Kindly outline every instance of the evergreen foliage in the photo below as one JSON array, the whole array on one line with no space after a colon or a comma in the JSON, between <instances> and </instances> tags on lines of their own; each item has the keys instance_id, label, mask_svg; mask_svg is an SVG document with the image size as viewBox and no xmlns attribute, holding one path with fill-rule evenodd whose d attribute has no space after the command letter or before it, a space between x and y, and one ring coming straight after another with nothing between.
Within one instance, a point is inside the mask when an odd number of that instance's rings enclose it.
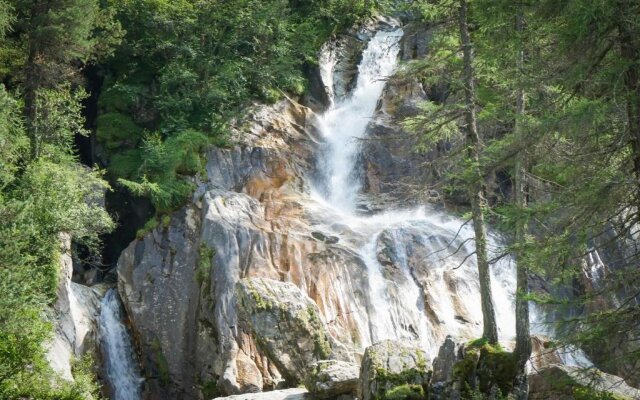
<instances>
[{"instance_id":1,"label":"evergreen foliage","mask_svg":"<svg viewBox=\"0 0 640 400\"><path fill-rule=\"evenodd\" d=\"M286 92L299 96L306 90L305 69L314 62L317 50L330 35L372 14L381 4L366 0L287 1L234 0L225 2L146 0L0 0L0 219L0 372L0 398L76 399L99 398L90 365L81 359L74 368L75 383L66 382L55 376L45 359L45 344L53 335L46 314L57 298L61 233L66 233L91 253L100 251L100 236L115 226L102 206L103 193L110 189L101 170L80 166L76 154L75 139L90 134L84 108L89 95L84 88L83 72L89 66L105 77L101 90L95 135L105 152L100 156L107 162L110 181L127 188L135 195L149 197L160 215L176 209L188 198L194 186L194 174L205 174L203 155L209 145L225 146L231 120L239 116L243 107L254 101L275 102ZM151 219L149 227L170 222L167 215Z\"/></svg>"},{"instance_id":2,"label":"evergreen foliage","mask_svg":"<svg viewBox=\"0 0 640 400\"><path fill-rule=\"evenodd\" d=\"M635 343L638 338L638 273L637 264L638 200L640 111L640 35L639 5L636 1L604 2L585 0L526 2L476 0L470 3L473 26L472 36L476 49L477 106L479 125L484 141L479 165L490 188L495 176L507 172L515 183L517 170L522 170L524 201L496 196L491 199L492 210L486 210L494 223L511 236L513 244L506 251L517 255L519 264L546 278L556 288L545 294L555 315L570 315L550 327L566 342L580 345L605 371L626 375L638 370L640 354ZM455 79L460 68L461 50L454 40L455 32L450 25L456 1L421 2L410 5L411 12L433 22L436 33L431 56L405 66L405 72L428 84L439 82L448 88L449 96L443 104L427 104L422 114L404 123L422 139L421 148L427 150L435 143L446 141L454 145L444 162L452 171L442 186L457 190L468 185L469 169L476 164L461 161L461 104L463 85ZM591 261L597 252L607 256L607 266L597 266ZM525 29L518 31L516 21L521 11ZM516 97L525 93L521 110ZM524 62L517 62L519 52L524 53ZM601 268L600 277L594 276L596 268ZM521 235L517 231L518 227L527 227Z\"/></svg>"},{"instance_id":3,"label":"evergreen foliage","mask_svg":"<svg viewBox=\"0 0 640 400\"><path fill-rule=\"evenodd\" d=\"M117 15L127 33L114 55L106 65L107 77L104 91L100 99L101 114L98 120L98 137L107 148L110 173L135 194L149 196L159 212L169 211L180 205L188 193L190 185L173 174L175 165L167 165L168 173L147 171L159 151L174 149L180 154L202 148L201 135L196 140L198 144L186 148L185 132L199 132L215 144L226 144L230 124L251 101L276 102L286 92L292 95L301 95L306 90L305 67L316 62L317 51L330 35L367 17L382 6L379 2L332 0L325 1L287 0L264 1L236 0L222 2L146 0L122 0L114 3ZM172 139L175 135L183 139Z\"/></svg>"}]
</instances>

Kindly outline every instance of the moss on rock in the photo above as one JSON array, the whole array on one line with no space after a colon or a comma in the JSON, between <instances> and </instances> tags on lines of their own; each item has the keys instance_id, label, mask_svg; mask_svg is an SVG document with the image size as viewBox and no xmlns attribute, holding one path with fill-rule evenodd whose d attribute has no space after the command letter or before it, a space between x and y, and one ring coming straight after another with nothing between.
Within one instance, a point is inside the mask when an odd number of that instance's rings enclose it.
<instances>
[{"instance_id":1,"label":"moss on rock","mask_svg":"<svg viewBox=\"0 0 640 400\"><path fill-rule=\"evenodd\" d=\"M253 278L240 281L237 288L240 315L249 325L260 348L276 366L290 384L295 385L302 381L309 366L318 360L325 360L333 357L332 341L321 318L316 304L297 287L291 283L282 282L259 278Z\"/></svg>"},{"instance_id":2,"label":"moss on rock","mask_svg":"<svg viewBox=\"0 0 640 400\"><path fill-rule=\"evenodd\" d=\"M359 389L360 399L365 400L372 400L425 398L431 375L427 360L426 354L419 348L410 347L403 343L388 341L383 341L372 346L367 349L362 363Z\"/></svg>"},{"instance_id":3,"label":"moss on rock","mask_svg":"<svg viewBox=\"0 0 640 400\"><path fill-rule=\"evenodd\" d=\"M469 394L474 391L478 391L482 393L490 393L493 388L497 388L502 394L510 393L513 388L513 386L517 371L515 358L513 353L505 351L499 344L493 345L488 343L483 339L479 339L468 342L463 350L463 359L454 364L453 371L453 380L464 393Z\"/></svg>"},{"instance_id":4,"label":"moss on rock","mask_svg":"<svg viewBox=\"0 0 640 400\"><path fill-rule=\"evenodd\" d=\"M409 384L405 384L393 388L386 391L384 395L384 400L418 400L425 399L425 393L424 388L420 385Z\"/></svg>"}]
</instances>

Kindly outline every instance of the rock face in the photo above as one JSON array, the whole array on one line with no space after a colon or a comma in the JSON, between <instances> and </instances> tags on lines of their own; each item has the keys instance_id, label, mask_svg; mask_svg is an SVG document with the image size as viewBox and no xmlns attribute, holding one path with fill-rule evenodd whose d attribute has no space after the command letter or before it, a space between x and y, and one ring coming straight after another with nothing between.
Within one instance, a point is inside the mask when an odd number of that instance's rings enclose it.
<instances>
[{"instance_id":1,"label":"rock face","mask_svg":"<svg viewBox=\"0 0 640 400\"><path fill-rule=\"evenodd\" d=\"M359 371L359 366L356 364L333 360L328 360L324 361L320 361L312 365L308 372L305 381L305 386L314 397L318 399L334 399L342 395L355 395L357 391Z\"/></svg>"},{"instance_id":2,"label":"rock face","mask_svg":"<svg viewBox=\"0 0 640 400\"><path fill-rule=\"evenodd\" d=\"M554 365L529 376L529 400L570 400L584 398L587 393L607 393L613 398L630 400L640 399L640 390L628 386L623 379L594 369L588 370L562 365Z\"/></svg>"},{"instance_id":3,"label":"rock face","mask_svg":"<svg viewBox=\"0 0 640 400\"><path fill-rule=\"evenodd\" d=\"M336 351L332 347L332 340L320 318L320 313L316 304L294 284L261 278L243 279L237 285L237 294L241 323L247 322L259 346L273 361L289 383L294 385L303 381L307 367L316 361L337 357Z\"/></svg>"},{"instance_id":4,"label":"rock face","mask_svg":"<svg viewBox=\"0 0 640 400\"><path fill-rule=\"evenodd\" d=\"M475 266L455 269L469 249L458 243L464 251L444 259L432 256L437 249L447 245L461 224L457 221L426 221L389 228L398 221L374 220L348 220L312 197L310 183L318 165L317 155L324 142L318 133L319 117L310 109L288 98L272 106L257 106L234 127L236 146L229 149L211 149L207 155L206 175L193 179L197 189L186 206L171 215L168 221L129 245L118 261L118 289L130 319L135 340L142 357L146 399L164 398L187 399L276 389L302 378L298 365L304 360L309 363L320 359L311 337L291 360L291 349L261 342L258 328L275 315L263 314L264 320L251 320L259 314L241 312L238 282L260 278L296 285L301 295L292 296L306 304L311 300L317 306L318 320L324 322L333 357L343 359L359 358L366 347L381 338L396 337L409 341L421 338L436 351L448 333L468 340L478 336L480 327ZM378 199L384 195L399 208L406 197L384 182L399 181L417 171L409 143L399 147L381 145L370 151L364 146L360 168L369 177L365 195ZM373 135L387 138L399 129L393 117L403 106L396 99L413 90L416 96L406 97L407 109L424 95L420 85L412 81L406 84L389 81L374 122L369 127ZM381 334L376 319L386 311L392 320ZM381 275L384 294L377 295L371 273ZM377 305L385 297L403 299L392 303L393 310ZM339 87L346 78L333 79L324 86ZM390 173L375 174L371 166ZM366 42L366 34L357 40Z\"/></svg>"},{"instance_id":5,"label":"rock face","mask_svg":"<svg viewBox=\"0 0 640 400\"><path fill-rule=\"evenodd\" d=\"M431 364L423 350L399 342L389 341L383 341L368 348L365 352L360 371L360 377L358 389L358 399L363 400L369 400L389 398L406 398L404 397L392 397L406 392L408 396L412 393L416 396L420 395L424 397L428 390L431 374ZM419 397L405 397L409 398L419 398Z\"/></svg>"},{"instance_id":6,"label":"rock face","mask_svg":"<svg viewBox=\"0 0 640 400\"><path fill-rule=\"evenodd\" d=\"M171 215L170 222L131 244L122 254L118 263L119 290L131 320L135 337L141 348L149 398L158 398L167 393L174 398L193 398L213 390L228 394L276 388L284 379L274 359L262 351L249 324L238 318L236 285L241 279L254 277L290 282L311 298L320 310L319 316L326 321L329 334L337 341L352 343L358 340L357 315L350 311L367 308L362 288L367 285L363 262L348 248L337 246L334 240L318 241L311 233L319 230L303 207L303 171L310 170L315 133L311 120L315 117L309 109L289 100L275 106L258 108L242 126L245 144L228 150L214 149L208 154L207 181L201 182L190 205Z\"/></svg>"},{"instance_id":7,"label":"rock face","mask_svg":"<svg viewBox=\"0 0 640 400\"><path fill-rule=\"evenodd\" d=\"M73 380L71 369L72 362L78 357L86 353L96 353L97 347L98 321L100 310L100 298L104 293L98 288L94 289L71 282L73 270L73 263L71 253L71 238L64 233L61 237L61 256L60 263L61 271L57 295L57 300L53 307L50 316L54 326L54 337L48 347L47 358L52 368L64 379Z\"/></svg>"},{"instance_id":8,"label":"rock face","mask_svg":"<svg viewBox=\"0 0 640 400\"><path fill-rule=\"evenodd\" d=\"M451 336L448 336L440 348L437 355L434 359L433 364L433 374L431 379L430 392L430 399L434 400L443 399L441 400L456 398L455 394L451 386L454 376L454 368L456 364L461 358L462 345L455 342Z\"/></svg>"}]
</instances>

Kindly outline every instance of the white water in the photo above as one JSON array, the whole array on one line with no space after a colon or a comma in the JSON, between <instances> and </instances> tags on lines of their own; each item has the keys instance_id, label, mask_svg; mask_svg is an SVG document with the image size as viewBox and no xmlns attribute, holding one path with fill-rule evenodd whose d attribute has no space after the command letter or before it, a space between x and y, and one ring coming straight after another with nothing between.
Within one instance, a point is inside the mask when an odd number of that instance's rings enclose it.
<instances>
[{"instance_id":1,"label":"white water","mask_svg":"<svg viewBox=\"0 0 640 400\"><path fill-rule=\"evenodd\" d=\"M472 226L442 213L424 208L401 210L389 210L371 215L357 214L358 205L366 204L361 195L362 180L358 161L361 139L366 138L368 123L372 120L387 77L393 73L396 66L402 29L389 32L379 32L372 38L363 54L356 87L348 98L333 105L320 119L318 127L325 139L325 146L320 155L320 179L313 183L311 208L317 214L325 216L325 222L318 224L318 228L329 234L340 236L341 243L355 250L366 265L369 290L366 315L357 317L359 336L356 341L364 346L386 339L409 340L417 342L433 356L447 334L466 339L480 336L482 332L480 298L475 257L466 257L474 251ZM515 269L510 259L506 258L492 266L492 286L501 341L514 338L515 322L514 313ZM489 236L489 250L496 250L500 247L495 236ZM390 265L382 266L380 256L391 253ZM323 77L331 77L332 64L323 67Z\"/></svg>"},{"instance_id":2,"label":"white water","mask_svg":"<svg viewBox=\"0 0 640 400\"><path fill-rule=\"evenodd\" d=\"M100 334L105 371L111 388L112 400L139 400L141 396L141 389L142 379L136 362L134 349L129 332L123 322L123 308L116 289L110 289L102 300L102 307L100 317Z\"/></svg>"},{"instance_id":3,"label":"white water","mask_svg":"<svg viewBox=\"0 0 640 400\"><path fill-rule=\"evenodd\" d=\"M377 102L385 85L385 79L392 74L395 68L399 51L398 43L403 31L399 29L391 32L379 32L371 40L363 55L362 60L358 68L358 80L355 88L347 99L333 106L319 118L318 127L326 141L327 147L323 155L322 176L322 196L334 207L349 213L355 210L357 196L360 190L361 182L354 167L356 163L360 141L365 135L367 126L373 116ZM333 76L326 66L321 68L326 79ZM334 66L330 62L329 67Z\"/></svg>"}]
</instances>

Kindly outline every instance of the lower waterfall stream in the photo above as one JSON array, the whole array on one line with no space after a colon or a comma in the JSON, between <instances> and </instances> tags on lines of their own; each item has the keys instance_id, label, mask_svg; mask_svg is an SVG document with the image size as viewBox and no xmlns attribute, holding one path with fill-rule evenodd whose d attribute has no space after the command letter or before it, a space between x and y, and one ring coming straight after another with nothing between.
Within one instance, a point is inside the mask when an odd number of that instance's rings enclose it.
<instances>
[{"instance_id":1,"label":"lower waterfall stream","mask_svg":"<svg viewBox=\"0 0 640 400\"><path fill-rule=\"evenodd\" d=\"M112 400L137 400L141 398L141 388L142 380L138 366L134 358L136 353L127 327L123 322L124 313L123 307L116 288L109 290L102 300L102 307L100 315L100 333L102 352L104 360L104 369L109 383Z\"/></svg>"}]
</instances>

